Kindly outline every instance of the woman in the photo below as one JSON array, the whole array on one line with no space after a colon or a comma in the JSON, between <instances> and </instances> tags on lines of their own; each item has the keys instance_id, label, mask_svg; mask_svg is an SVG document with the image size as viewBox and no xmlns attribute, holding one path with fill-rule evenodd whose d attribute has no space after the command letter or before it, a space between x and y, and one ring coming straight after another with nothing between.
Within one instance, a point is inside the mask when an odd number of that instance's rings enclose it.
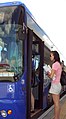
<instances>
[{"instance_id":1,"label":"woman","mask_svg":"<svg viewBox=\"0 0 66 119\"><path fill-rule=\"evenodd\" d=\"M61 88L60 79L62 70L60 62L60 58L58 52L56 51L52 51L50 55L50 60L53 61L51 73L48 73L48 76L52 79L51 84L51 86L49 92L50 94L51 92L54 103L54 119L59 119L60 111L60 94Z\"/></svg>"}]
</instances>

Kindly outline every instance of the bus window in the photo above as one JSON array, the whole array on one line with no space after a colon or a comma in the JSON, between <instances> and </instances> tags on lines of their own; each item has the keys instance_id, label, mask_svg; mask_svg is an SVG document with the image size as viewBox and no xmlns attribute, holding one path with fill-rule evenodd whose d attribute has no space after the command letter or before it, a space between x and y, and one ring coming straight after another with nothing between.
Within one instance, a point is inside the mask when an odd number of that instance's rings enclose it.
<instances>
[{"instance_id":1,"label":"bus window","mask_svg":"<svg viewBox=\"0 0 66 119\"><path fill-rule=\"evenodd\" d=\"M11 6L13 7L6 7L2 8L4 9L0 8L1 13L0 14L0 78L1 76L0 81L6 81L7 78L7 81L11 81L12 82L16 80L13 77L17 75L18 73L20 77L23 73L24 69L24 39L22 38L23 34L24 33L20 32L20 28L23 32L23 26L22 26L23 24L20 19L20 15L23 18L22 10L20 9L16 6ZM13 21L13 17L16 15L17 19L16 17L16 21Z\"/></svg>"}]
</instances>

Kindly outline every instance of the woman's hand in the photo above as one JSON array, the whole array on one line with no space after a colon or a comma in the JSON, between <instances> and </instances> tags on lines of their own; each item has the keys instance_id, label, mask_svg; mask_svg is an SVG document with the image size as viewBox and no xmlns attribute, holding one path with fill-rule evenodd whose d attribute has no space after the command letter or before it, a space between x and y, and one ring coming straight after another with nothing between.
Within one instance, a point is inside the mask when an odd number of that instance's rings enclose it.
<instances>
[{"instance_id":1,"label":"woman's hand","mask_svg":"<svg viewBox=\"0 0 66 119\"><path fill-rule=\"evenodd\" d=\"M48 77L50 77L51 73L49 72L47 72Z\"/></svg>"}]
</instances>

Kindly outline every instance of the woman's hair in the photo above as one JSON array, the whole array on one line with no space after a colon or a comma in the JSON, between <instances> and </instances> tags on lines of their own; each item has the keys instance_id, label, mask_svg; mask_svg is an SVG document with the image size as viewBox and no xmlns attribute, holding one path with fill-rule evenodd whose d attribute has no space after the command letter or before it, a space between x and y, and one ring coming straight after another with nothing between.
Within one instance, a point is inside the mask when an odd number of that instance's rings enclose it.
<instances>
[{"instance_id":1,"label":"woman's hair","mask_svg":"<svg viewBox=\"0 0 66 119\"><path fill-rule=\"evenodd\" d=\"M58 52L56 51L51 51L51 52L54 56L54 62L58 61L60 64L60 57Z\"/></svg>"}]
</instances>

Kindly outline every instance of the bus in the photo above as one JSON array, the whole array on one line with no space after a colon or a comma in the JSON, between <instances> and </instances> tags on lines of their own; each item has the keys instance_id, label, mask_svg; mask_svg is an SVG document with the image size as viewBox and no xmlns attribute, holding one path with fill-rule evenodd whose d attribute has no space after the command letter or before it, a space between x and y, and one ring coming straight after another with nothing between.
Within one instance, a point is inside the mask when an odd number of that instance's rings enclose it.
<instances>
[{"instance_id":1,"label":"bus","mask_svg":"<svg viewBox=\"0 0 66 119\"><path fill-rule=\"evenodd\" d=\"M48 95L49 85L50 85L50 81L46 75L44 71L43 66L47 64L47 65L50 64L49 56L50 56L51 47L48 43L47 45L47 40L50 41L48 36L41 28L37 23L35 19L31 13L26 6L22 3L18 1L14 2L12 2L0 3L0 119L37 119L48 106L52 101L52 99L50 95ZM31 91L32 91L34 98L35 101L34 106L34 111L32 114L31 109ZM39 67L39 71L37 76L36 74L36 71ZM32 70L33 72L33 77L34 77L32 81ZM37 79L36 77L38 77L38 81Z\"/></svg>"}]
</instances>

